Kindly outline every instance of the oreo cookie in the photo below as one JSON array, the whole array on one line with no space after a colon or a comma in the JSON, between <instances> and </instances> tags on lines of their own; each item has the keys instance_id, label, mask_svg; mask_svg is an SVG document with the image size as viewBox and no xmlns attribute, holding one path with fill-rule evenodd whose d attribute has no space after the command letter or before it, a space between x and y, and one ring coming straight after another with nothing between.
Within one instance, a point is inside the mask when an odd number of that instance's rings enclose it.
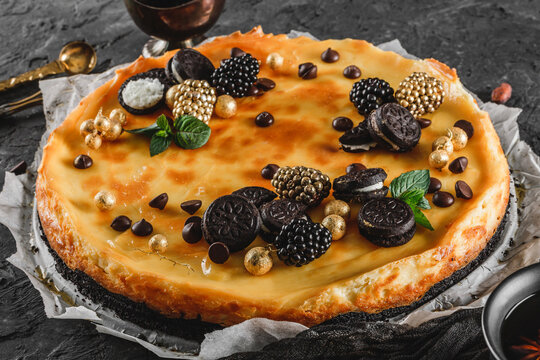
<instances>
[{"instance_id":1,"label":"oreo cookie","mask_svg":"<svg viewBox=\"0 0 540 360\"><path fill-rule=\"evenodd\" d=\"M118 92L118 101L123 108L130 113L136 115L142 115L149 114L155 111L164 104L165 94L172 84L167 78L164 69L155 68L143 73L139 73L127 79L121 86Z\"/></svg>"},{"instance_id":2,"label":"oreo cookie","mask_svg":"<svg viewBox=\"0 0 540 360\"><path fill-rule=\"evenodd\" d=\"M277 197L277 194L265 188L256 186L252 186L248 187L245 187L235 191L231 194L241 196L247 199L254 205L259 209L262 205L271 201Z\"/></svg>"},{"instance_id":3,"label":"oreo cookie","mask_svg":"<svg viewBox=\"0 0 540 360\"><path fill-rule=\"evenodd\" d=\"M205 212L202 219L202 230L205 240L210 244L217 242L221 242L225 244L231 252L239 251L250 245L254 240L259 232L261 225L261 221L258 210L249 200L244 197L236 195L225 195L212 202Z\"/></svg>"},{"instance_id":4,"label":"oreo cookie","mask_svg":"<svg viewBox=\"0 0 540 360\"><path fill-rule=\"evenodd\" d=\"M307 207L305 204L295 201L287 199L278 199L265 204L260 208L260 212L262 223L260 235L266 241L272 243L275 238L279 233L282 227L297 218L302 218L307 220L311 220L306 213Z\"/></svg>"},{"instance_id":5,"label":"oreo cookie","mask_svg":"<svg viewBox=\"0 0 540 360\"><path fill-rule=\"evenodd\" d=\"M415 233L416 229L416 225L413 212L409 205L403 201L398 199L384 197L386 198L375 199L368 202L362 207L358 214L358 225L360 233L368 240L377 246L388 247L400 246L411 240Z\"/></svg>"},{"instance_id":6,"label":"oreo cookie","mask_svg":"<svg viewBox=\"0 0 540 360\"><path fill-rule=\"evenodd\" d=\"M384 181L387 177L386 172L380 168L370 168L352 172L334 179L333 184L334 194L334 198L348 202L358 202L363 203L374 199L386 197L388 191L388 187L384 186Z\"/></svg>"},{"instance_id":7,"label":"oreo cookie","mask_svg":"<svg viewBox=\"0 0 540 360\"><path fill-rule=\"evenodd\" d=\"M411 150L418 144L421 134L421 128L419 124L408 110L402 106L396 103L386 103L377 109L371 112L367 118L367 129L372 138L385 149L395 152L406 152Z\"/></svg>"},{"instance_id":8,"label":"oreo cookie","mask_svg":"<svg viewBox=\"0 0 540 360\"><path fill-rule=\"evenodd\" d=\"M376 143L371 136L367 128L367 122L363 121L358 125L347 131L339 138L339 142L342 148L345 152L356 153L367 151L372 147L376 146Z\"/></svg>"},{"instance_id":9,"label":"oreo cookie","mask_svg":"<svg viewBox=\"0 0 540 360\"><path fill-rule=\"evenodd\" d=\"M211 61L205 56L196 50L189 48L178 50L178 52L169 60L165 69L168 79L175 83L180 83L187 79L202 80L210 81L210 77L215 69Z\"/></svg>"}]
</instances>

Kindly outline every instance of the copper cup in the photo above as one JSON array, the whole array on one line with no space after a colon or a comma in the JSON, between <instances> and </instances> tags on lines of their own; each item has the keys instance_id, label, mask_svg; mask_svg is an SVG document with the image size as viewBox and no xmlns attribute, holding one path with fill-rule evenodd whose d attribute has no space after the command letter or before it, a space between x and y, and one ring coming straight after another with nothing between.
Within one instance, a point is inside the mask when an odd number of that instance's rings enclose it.
<instances>
[{"instance_id":1,"label":"copper cup","mask_svg":"<svg viewBox=\"0 0 540 360\"><path fill-rule=\"evenodd\" d=\"M194 38L200 37L214 25L222 12L225 0L124 0L125 6L136 25L145 33L157 39L146 44L143 50L143 55L157 56L168 50L181 47L192 47Z\"/></svg>"}]
</instances>

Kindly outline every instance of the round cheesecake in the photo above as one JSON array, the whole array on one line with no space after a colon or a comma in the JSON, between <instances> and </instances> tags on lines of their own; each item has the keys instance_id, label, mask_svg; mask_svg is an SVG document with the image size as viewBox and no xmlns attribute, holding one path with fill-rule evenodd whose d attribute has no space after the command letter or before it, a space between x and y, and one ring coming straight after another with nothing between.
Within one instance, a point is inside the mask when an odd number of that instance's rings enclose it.
<instances>
[{"instance_id":1,"label":"round cheesecake","mask_svg":"<svg viewBox=\"0 0 540 360\"><path fill-rule=\"evenodd\" d=\"M245 34L236 33L216 39L197 48L217 67L236 46L261 61L258 77L272 79L277 86L260 97L250 96L237 99L237 113L226 120L213 115L210 120L211 135L206 145L194 150L186 150L173 145L161 154L150 157L148 138L124 132L116 142L105 142L96 151L87 147L79 131L82 121L95 118L100 110L105 114L119 107L118 91L127 78L155 68L164 68L174 53L170 52L159 58L140 58L125 68L118 70L115 77L86 97L51 135L45 148L36 185L37 207L44 231L52 247L69 268L83 271L109 291L143 303L169 317L199 318L228 326L255 317L294 321L310 326L346 312L378 313L384 310L408 305L422 298L431 287L466 266L483 250L502 220L508 202L510 177L507 162L490 119L461 84L455 70L433 59L410 60L392 52L385 52L364 41L352 39L317 41L304 37L290 39L285 35L264 34L259 27ZM188 243L182 239L183 224L190 215L181 209L180 204L189 200L202 200L202 206L195 215L201 216L214 200L246 186L258 186L273 190L270 181L260 175L267 163L282 166L304 166L318 169L333 179L343 175L350 163L361 163L370 168L382 168L388 175L384 186L404 172L427 168L442 184L441 190L455 194L455 183L460 180L469 185L474 195L471 200L456 198L453 205L445 208L436 206L424 211L435 231L418 226L412 239L402 246L378 247L360 234L355 220L361 206L353 205L345 236L332 244L323 256L302 267L288 266L274 257L273 270L262 276L252 276L244 267L244 256L251 247L267 245L259 236L245 249L233 253L224 264L216 264L208 259L208 242ZM342 134L331 126L336 117L349 117L356 125L364 119L349 100L349 93L356 80L345 77L342 72L349 64L361 68L361 78L380 78L396 89L402 80L414 72L423 72L441 81L446 95L438 110L425 115L433 123L422 130L419 142L409 153L394 153L377 147L361 153L347 153L340 148L339 139ZM473 124L474 134L465 148L450 155L450 161L465 156L469 163L462 173L431 169L428 162L433 142L462 118ZM153 235L162 234L169 244L162 253L152 252L148 244L150 236L136 236L132 231L118 232L111 228L112 221L122 214L135 222L144 219L153 225ZM172 116L170 110L163 106L149 115L127 114L126 130L152 125L160 114ZM104 211L95 206L94 196L102 190L113 194L116 202L110 210ZM316 78L304 79L298 75L299 65L309 62L317 66ZM314 222L322 222L324 205L331 200L331 196L308 212ZM74 167L73 160L81 154L91 157L94 165L84 170ZM267 127L256 126L255 117L265 111L273 115L274 123ZM149 206L149 202L162 193L168 193L168 202L163 210ZM321 60L321 55L328 47L338 52L340 58L331 64ZM268 65L267 58L270 53L280 53L284 63L277 67Z\"/></svg>"}]
</instances>

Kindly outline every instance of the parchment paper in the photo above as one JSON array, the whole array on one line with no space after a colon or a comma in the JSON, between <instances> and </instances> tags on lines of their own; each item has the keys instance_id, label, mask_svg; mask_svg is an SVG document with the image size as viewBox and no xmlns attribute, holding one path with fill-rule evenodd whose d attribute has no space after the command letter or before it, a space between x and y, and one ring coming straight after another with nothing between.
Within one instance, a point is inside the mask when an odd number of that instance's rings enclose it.
<instances>
[{"instance_id":1,"label":"parchment paper","mask_svg":"<svg viewBox=\"0 0 540 360\"><path fill-rule=\"evenodd\" d=\"M40 87L43 93L47 128L28 173L18 176L6 172L5 186L0 194L0 222L9 228L16 242L17 252L7 260L26 273L34 286L41 294L47 316L51 318L84 319L94 322L98 331L139 343L159 356L167 358L214 359L238 352L258 350L276 340L293 336L308 328L298 323L272 321L259 318L207 334L202 344L174 337L144 328L118 318L113 313L90 301L82 302L82 295L77 292L74 285L60 276L55 270L54 261L38 234L36 214L33 210L35 174L41 160L42 150L50 134L78 104L83 97L114 76L114 68L101 74L76 76L40 81ZM499 282L517 269L540 260L540 240L534 235L540 232L540 203L535 201L540 194L540 160L527 144L519 140L517 118L521 110L491 103L483 104L477 99L482 109L488 112L499 135L513 175L513 180L519 187L519 205L513 182L511 190L510 216L501 244L485 262L463 280L407 316L395 318L391 321L415 326L434 317L445 316L459 309L483 306L488 295ZM378 46L383 50L392 51L409 58L415 58L404 50L397 39ZM44 277L53 283L57 291L52 291L45 285ZM288 36L293 37L302 35L314 38L310 34L293 31Z\"/></svg>"}]
</instances>

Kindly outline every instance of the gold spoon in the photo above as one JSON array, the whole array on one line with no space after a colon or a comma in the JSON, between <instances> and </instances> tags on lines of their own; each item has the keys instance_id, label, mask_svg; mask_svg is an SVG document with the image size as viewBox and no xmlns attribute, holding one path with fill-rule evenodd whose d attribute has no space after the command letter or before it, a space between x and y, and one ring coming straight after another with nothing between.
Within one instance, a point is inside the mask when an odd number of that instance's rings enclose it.
<instances>
[{"instance_id":1,"label":"gold spoon","mask_svg":"<svg viewBox=\"0 0 540 360\"><path fill-rule=\"evenodd\" d=\"M75 74L88 73L94 69L97 61L97 57L95 51L92 46L85 42L81 41L75 41L69 43L62 48L58 58L54 61L41 67L1 82L0 83L0 92L12 88L20 84L30 81L43 78L50 75L67 72L72 75Z\"/></svg>"}]
</instances>

